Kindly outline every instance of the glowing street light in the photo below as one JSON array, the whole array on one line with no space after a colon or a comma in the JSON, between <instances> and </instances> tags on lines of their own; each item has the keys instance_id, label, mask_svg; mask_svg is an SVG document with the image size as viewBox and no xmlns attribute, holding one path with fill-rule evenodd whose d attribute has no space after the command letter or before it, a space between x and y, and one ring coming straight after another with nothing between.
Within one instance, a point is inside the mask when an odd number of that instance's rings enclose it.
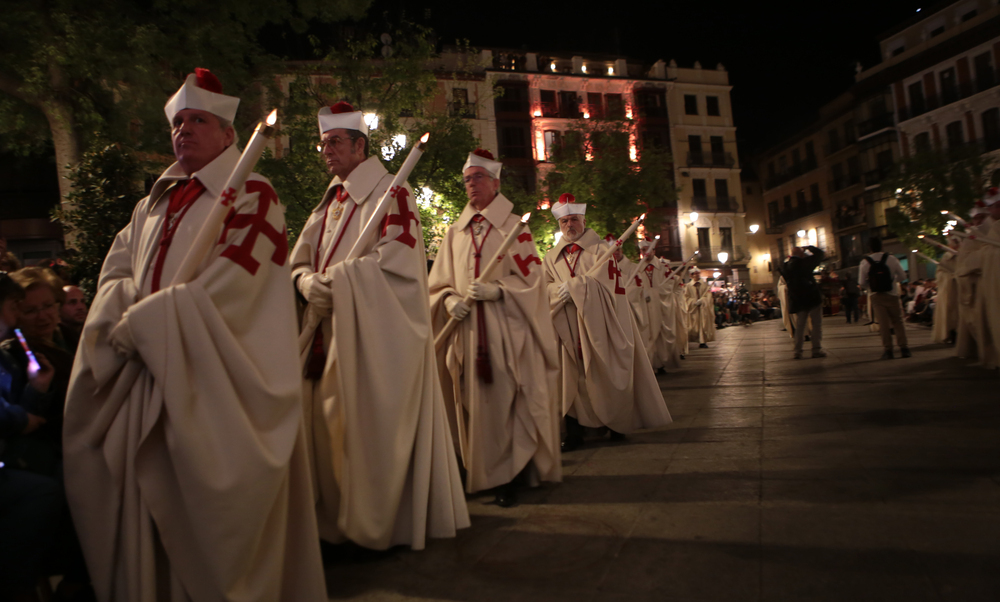
<instances>
[{"instance_id":1,"label":"glowing street light","mask_svg":"<svg viewBox=\"0 0 1000 602\"><path fill-rule=\"evenodd\" d=\"M758 224L753 224L749 226L749 229L752 234L756 234L760 227Z\"/></svg>"},{"instance_id":2,"label":"glowing street light","mask_svg":"<svg viewBox=\"0 0 1000 602\"><path fill-rule=\"evenodd\" d=\"M696 222L699 218L699 214L696 212L691 212L690 216L690 220L692 224Z\"/></svg>"},{"instance_id":3,"label":"glowing street light","mask_svg":"<svg viewBox=\"0 0 1000 602\"><path fill-rule=\"evenodd\" d=\"M806 238L807 234L805 230L804 229L797 231L797 236L800 238Z\"/></svg>"},{"instance_id":4,"label":"glowing street light","mask_svg":"<svg viewBox=\"0 0 1000 602\"><path fill-rule=\"evenodd\" d=\"M725 264L729 257L729 254L726 252L719 252L717 256L720 263L721 263Z\"/></svg>"}]
</instances>

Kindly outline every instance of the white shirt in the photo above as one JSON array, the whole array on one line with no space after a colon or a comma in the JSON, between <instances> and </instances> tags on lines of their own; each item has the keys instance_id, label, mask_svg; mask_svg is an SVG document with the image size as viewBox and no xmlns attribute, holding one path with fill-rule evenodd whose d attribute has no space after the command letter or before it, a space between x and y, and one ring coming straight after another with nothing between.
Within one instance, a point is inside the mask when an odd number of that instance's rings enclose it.
<instances>
[{"instance_id":1,"label":"white shirt","mask_svg":"<svg viewBox=\"0 0 1000 602\"><path fill-rule=\"evenodd\" d=\"M904 281L907 277L907 273L903 270L899 261L895 256L890 254L886 260L886 264L892 275L894 285L893 290L883 294L899 295L899 288L897 285ZM868 282L868 274L870 265L868 261L862 259L859 268L859 274L858 285L863 289L869 289ZM875 263L880 262L884 253L882 252L876 252L868 255Z\"/></svg>"}]
</instances>

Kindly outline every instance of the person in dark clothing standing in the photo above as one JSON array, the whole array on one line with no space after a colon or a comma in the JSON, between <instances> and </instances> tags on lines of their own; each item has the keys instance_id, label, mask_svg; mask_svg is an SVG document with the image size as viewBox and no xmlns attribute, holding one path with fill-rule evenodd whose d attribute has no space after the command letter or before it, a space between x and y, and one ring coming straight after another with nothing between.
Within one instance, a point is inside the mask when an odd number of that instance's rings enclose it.
<instances>
[{"instance_id":1,"label":"person in dark clothing standing","mask_svg":"<svg viewBox=\"0 0 1000 602\"><path fill-rule=\"evenodd\" d=\"M846 317L846 321L849 325L852 321L852 314L856 324L859 320L858 300L860 295L860 289L855 279L848 277L845 281L841 290L844 297L844 305Z\"/></svg>"},{"instance_id":2,"label":"person in dark clothing standing","mask_svg":"<svg viewBox=\"0 0 1000 602\"><path fill-rule=\"evenodd\" d=\"M826 357L826 353L822 349L822 292L812 273L826 255L822 250L814 246L808 246L804 248L798 247L793 248L790 256L781 267L780 271L786 282L788 289L789 306L787 310L794 318L795 333L794 344L795 359L801 359L806 320L811 320L811 328L812 358Z\"/></svg>"}]
</instances>

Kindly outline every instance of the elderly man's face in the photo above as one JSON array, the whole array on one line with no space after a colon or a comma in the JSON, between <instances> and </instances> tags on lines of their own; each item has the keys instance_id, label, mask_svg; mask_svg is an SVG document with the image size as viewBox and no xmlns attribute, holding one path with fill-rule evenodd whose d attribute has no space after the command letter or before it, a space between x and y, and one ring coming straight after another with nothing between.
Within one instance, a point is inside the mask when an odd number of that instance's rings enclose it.
<instances>
[{"instance_id":1,"label":"elderly man's face","mask_svg":"<svg viewBox=\"0 0 1000 602\"><path fill-rule=\"evenodd\" d=\"M174 116L172 127L172 144L177 162L188 176L202 169L221 154L234 141L235 133L231 125L223 129L218 117L206 111L195 109L183 109Z\"/></svg>"},{"instance_id":2,"label":"elderly man's face","mask_svg":"<svg viewBox=\"0 0 1000 602\"><path fill-rule=\"evenodd\" d=\"M342 180L346 180L350 173L359 165L365 161L364 149L366 140L361 136L352 141L349 130L342 128L336 128L324 132L321 138L322 154L328 170L331 175L339 176Z\"/></svg>"},{"instance_id":3,"label":"elderly man's face","mask_svg":"<svg viewBox=\"0 0 1000 602\"><path fill-rule=\"evenodd\" d=\"M465 170L463 174L463 180L468 199L477 209L482 210L496 197L500 185L499 180L493 178L489 172L483 167L479 166L472 166Z\"/></svg>"},{"instance_id":4,"label":"elderly man's face","mask_svg":"<svg viewBox=\"0 0 1000 602\"><path fill-rule=\"evenodd\" d=\"M62 288L66 296L65 301L61 308L60 313L62 323L72 327L78 327L82 326L86 319L88 311L83 292L79 287L70 285Z\"/></svg>"},{"instance_id":5,"label":"elderly man's face","mask_svg":"<svg viewBox=\"0 0 1000 602\"><path fill-rule=\"evenodd\" d=\"M585 219L583 215L576 214L572 214L559 218L558 222L564 239L568 242L574 242L581 237L585 229Z\"/></svg>"}]
</instances>

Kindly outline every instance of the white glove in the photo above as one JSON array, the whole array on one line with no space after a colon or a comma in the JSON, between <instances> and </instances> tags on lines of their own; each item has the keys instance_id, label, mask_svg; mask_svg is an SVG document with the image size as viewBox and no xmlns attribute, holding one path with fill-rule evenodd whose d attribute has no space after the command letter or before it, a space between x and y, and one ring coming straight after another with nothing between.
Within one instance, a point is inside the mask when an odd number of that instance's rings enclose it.
<instances>
[{"instance_id":1,"label":"white glove","mask_svg":"<svg viewBox=\"0 0 1000 602\"><path fill-rule=\"evenodd\" d=\"M329 278L322 274L318 273L309 274L301 276L298 280L298 286L299 290L308 303L321 310L331 310L333 305L332 296L332 291Z\"/></svg>"},{"instance_id":2,"label":"white glove","mask_svg":"<svg viewBox=\"0 0 1000 602\"><path fill-rule=\"evenodd\" d=\"M491 283L479 283L473 282L468 289L468 295L478 301L496 301L501 297L502 291L498 285Z\"/></svg>"},{"instance_id":3,"label":"white glove","mask_svg":"<svg viewBox=\"0 0 1000 602\"><path fill-rule=\"evenodd\" d=\"M699 299L694 302L694 306L696 307L700 307L703 305L703 301L700 299Z\"/></svg>"},{"instance_id":4,"label":"white glove","mask_svg":"<svg viewBox=\"0 0 1000 602\"><path fill-rule=\"evenodd\" d=\"M560 300L566 303L572 302L572 298L569 290L567 282L563 282L558 289L558 295Z\"/></svg>"},{"instance_id":5,"label":"white glove","mask_svg":"<svg viewBox=\"0 0 1000 602\"><path fill-rule=\"evenodd\" d=\"M133 358L137 353L135 343L133 338L128 320L128 313L126 312L122 317L119 322L111 331L108 338L109 344L115 352L127 359Z\"/></svg>"},{"instance_id":6,"label":"white glove","mask_svg":"<svg viewBox=\"0 0 1000 602\"><path fill-rule=\"evenodd\" d=\"M470 307L464 303L462 299L456 295L450 295L444 299L445 306L450 315L457 320L461 320L465 318L470 311Z\"/></svg>"}]
</instances>

